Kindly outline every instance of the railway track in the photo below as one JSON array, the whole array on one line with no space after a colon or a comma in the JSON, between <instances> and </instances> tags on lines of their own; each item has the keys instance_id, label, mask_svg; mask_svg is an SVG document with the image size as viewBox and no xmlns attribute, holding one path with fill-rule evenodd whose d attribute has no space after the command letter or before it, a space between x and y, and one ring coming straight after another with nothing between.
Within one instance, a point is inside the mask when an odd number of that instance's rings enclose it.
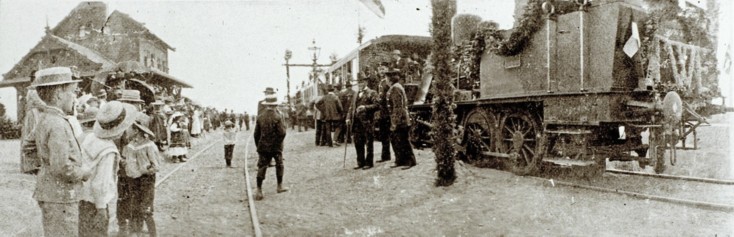
<instances>
[{"instance_id":1,"label":"railway track","mask_svg":"<svg viewBox=\"0 0 734 237\"><path fill-rule=\"evenodd\" d=\"M635 176L651 177L656 178L665 179L678 180L698 182L715 184L730 185L734 185L734 180L715 179L694 177L688 176L681 176L661 174L646 173L642 172L627 171L615 169L607 169L605 172L609 173L620 174Z\"/></svg>"},{"instance_id":2,"label":"railway track","mask_svg":"<svg viewBox=\"0 0 734 237\"><path fill-rule=\"evenodd\" d=\"M251 218L250 219L252 223L254 234L257 237L262 237L262 232L260 227L253 195L252 186L250 182L250 177L248 169L249 168L248 163L249 147L250 142L254 135L254 128L253 131L248 138L245 143L245 161L244 174L245 178L248 208L250 210L250 214Z\"/></svg>"},{"instance_id":3,"label":"railway track","mask_svg":"<svg viewBox=\"0 0 734 237\"><path fill-rule=\"evenodd\" d=\"M604 181L594 180L575 177L576 178L561 177L545 174L546 177L536 176L523 176L536 181L541 184L556 187L556 186L595 191L620 195L643 200L651 200L681 205L707 210L719 211L729 213L734 213L734 205L725 203L698 200L691 198L674 197L673 195L657 194L641 191L633 191L629 188L621 188L613 186L624 186L625 182L624 178L619 178L619 180ZM724 186L730 188L734 184L734 180L724 180L681 176L654 174L616 170L612 170L606 170L607 173L621 174L628 177L653 178L669 181L681 181L699 183L706 185ZM478 177L489 178L481 174L481 172L470 172ZM639 187L642 188L651 188L649 187Z\"/></svg>"}]
</instances>

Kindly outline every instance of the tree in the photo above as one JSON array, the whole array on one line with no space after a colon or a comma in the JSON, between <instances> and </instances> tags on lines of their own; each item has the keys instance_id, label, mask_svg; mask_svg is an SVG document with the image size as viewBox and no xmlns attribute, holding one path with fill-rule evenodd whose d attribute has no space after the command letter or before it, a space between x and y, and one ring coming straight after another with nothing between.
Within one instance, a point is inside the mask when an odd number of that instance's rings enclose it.
<instances>
[{"instance_id":1,"label":"tree","mask_svg":"<svg viewBox=\"0 0 734 237\"><path fill-rule=\"evenodd\" d=\"M451 56L450 50L451 38L451 19L454 15L456 11L456 0L432 0L432 7L433 14L432 18L431 33L433 37L432 60L434 67L433 76L434 99L432 119L433 123L433 140L435 141L434 150L435 158L437 165L437 178L435 182L435 186L449 186L454 183L456 176L454 166L454 161L455 150L453 146L454 128L455 118L453 110L456 106L453 102L453 91L450 60Z\"/></svg>"},{"instance_id":2,"label":"tree","mask_svg":"<svg viewBox=\"0 0 734 237\"><path fill-rule=\"evenodd\" d=\"M0 103L0 118L4 118L5 114L6 113L4 104Z\"/></svg>"}]
</instances>

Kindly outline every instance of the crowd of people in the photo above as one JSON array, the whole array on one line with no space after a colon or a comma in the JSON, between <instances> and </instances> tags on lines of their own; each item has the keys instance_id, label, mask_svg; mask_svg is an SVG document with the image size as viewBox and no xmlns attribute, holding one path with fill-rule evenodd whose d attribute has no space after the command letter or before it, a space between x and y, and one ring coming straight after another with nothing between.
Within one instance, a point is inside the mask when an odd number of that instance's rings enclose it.
<instances>
[{"instance_id":1,"label":"crowd of people","mask_svg":"<svg viewBox=\"0 0 734 237\"><path fill-rule=\"evenodd\" d=\"M204 108L188 101L156 96L156 101L145 103L139 90L130 90L123 87L108 87L94 93L81 92L70 68L64 67L41 69L33 73L26 98L27 102L22 127L20 168L22 172L37 175L37 182L33 197L41 209L45 236L108 236L108 206L115 198L117 202L117 224L121 236L142 235L144 225L150 236L157 236L155 221L153 217L156 175L164 161L177 162L186 162L192 140L224 125L226 144L231 145L236 122L249 129L250 116L246 114L237 115L231 111L219 112L212 108ZM136 74L129 74L127 78L116 78L121 80L135 79ZM226 164L230 168L231 147Z\"/></svg>"},{"instance_id":2,"label":"crowd of people","mask_svg":"<svg viewBox=\"0 0 734 237\"><path fill-rule=\"evenodd\" d=\"M391 145L395 155L395 167L411 168L417 164L408 136L410 122L405 91L401 84L405 79L399 69L389 69L389 64L382 64L377 74L380 80L377 91L367 87L371 77L359 77L357 92L349 80L342 89L326 86L327 93L311 104L281 111L273 88L265 88L265 99L258 102L257 118L246 113L236 114L232 110L220 112L180 100L158 98L153 102L147 103L141 98L140 91L113 87L101 90L94 94L81 92L70 68L60 67L43 69L34 73L28 93L21 140L21 172L38 175L34 196L41 209L45 235L50 236L106 236L108 232L108 205L117 198L117 225L122 236L129 234L141 235L145 225L150 236L158 235L153 217L156 174L166 159L173 163L186 162L193 140L223 126L224 158L226 167L231 167L237 131L248 130L251 118L255 123L254 138L259 156L255 200L263 200L262 184L268 167L275 166L278 194L289 190L283 186L284 167L282 151L289 120L292 129L310 127L299 118L311 111L316 122L315 145L334 147L353 142L357 155L357 165L354 169L369 169L374 167L373 144L376 136L382 143L382 157L377 162L391 161L390 149ZM113 95L108 101L108 92Z\"/></svg>"}]
</instances>

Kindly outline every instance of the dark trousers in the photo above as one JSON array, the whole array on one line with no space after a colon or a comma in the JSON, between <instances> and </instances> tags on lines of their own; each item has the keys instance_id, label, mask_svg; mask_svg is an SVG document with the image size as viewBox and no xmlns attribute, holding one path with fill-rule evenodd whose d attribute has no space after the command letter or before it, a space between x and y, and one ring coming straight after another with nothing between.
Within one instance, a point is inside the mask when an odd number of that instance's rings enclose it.
<instances>
[{"instance_id":1,"label":"dark trousers","mask_svg":"<svg viewBox=\"0 0 734 237\"><path fill-rule=\"evenodd\" d=\"M244 123L246 128L246 130L248 130L249 132L250 127L250 123L247 119Z\"/></svg>"},{"instance_id":2,"label":"dark trousers","mask_svg":"<svg viewBox=\"0 0 734 237\"><path fill-rule=\"evenodd\" d=\"M265 179L266 171L272 159L274 159L276 164L276 173L277 183L281 185L284 172L284 168L283 161L282 152L258 152L259 156L257 165L258 169L257 178L257 187L261 189L263 180Z\"/></svg>"},{"instance_id":3,"label":"dark trousers","mask_svg":"<svg viewBox=\"0 0 734 237\"><path fill-rule=\"evenodd\" d=\"M156 178L155 174L146 174L132 180L132 182L134 187L131 193L131 211L132 209L131 218L131 232L141 233L143 228L143 224L146 225L150 236L156 236L156 228L153 216L155 192L155 184Z\"/></svg>"},{"instance_id":4,"label":"dark trousers","mask_svg":"<svg viewBox=\"0 0 734 237\"><path fill-rule=\"evenodd\" d=\"M409 130L408 126L402 125L404 126L398 126L395 131L391 133L391 141L393 149L395 153L395 164L399 166L412 166L417 164L409 139L409 135L408 134Z\"/></svg>"},{"instance_id":5,"label":"dark trousers","mask_svg":"<svg viewBox=\"0 0 734 237\"><path fill-rule=\"evenodd\" d=\"M315 141L316 146L320 146L324 143L323 136L323 120L316 120L316 124Z\"/></svg>"},{"instance_id":6,"label":"dark trousers","mask_svg":"<svg viewBox=\"0 0 734 237\"><path fill-rule=\"evenodd\" d=\"M382 149L381 160L385 161L391 159L390 154L390 144L391 146L390 138L391 140L390 123L389 118L382 118L378 120L379 132L379 137L382 145ZM395 148L392 149L395 150Z\"/></svg>"},{"instance_id":7,"label":"dark trousers","mask_svg":"<svg viewBox=\"0 0 734 237\"><path fill-rule=\"evenodd\" d=\"M373 132L368 130L364 131L365 129L354 130L354 140L355 148L357 155L357 163L359 167L370 166L374 166L373 157L374 143L374 139ZM366 155L365 152L365 147L366 149Z\"/></svg>"},{"instance_id":8,"label":"dark trousers","mask_svg":"<svg viewBox=\"0 0 734 237\"><path fill-rule=\"evenodd\" d=\"M345 143L345 139L344 134L346 131L344 124L344 120L337 120L332 122L332 124L334 131L334 136L333 141L339 143Z\"/></svg>"},{"instance_id":9,"label":"dark trousers","mask_svg":"<svg viewBox=\"0 0 734 237\"><path fill-rule=\"evenodd\" d=\"M225 144L224 147L224 151L225 157L224 155L225 162L227 167L231 167L231 162L233 154L234 144Z\"/></svg>"},{"instance_id":10,"label":"dark trousers","mask_svg":"<svg viewBox=\"0 0 734 237\"><path fill-rule=\"evenodd\" d=\"M126 176L125 172L119 172L118 175L118 195L116 216L120 232L127 232L129 229L129 221L131 220L132 212L133 212L131 203L132 201L132 192L134 179ZM123 167L120 167L120 171L124 169Z\"/></svg>"},{"instance_id":11,"label":"dark trousers","mask_svg":"<svg viewBox=\"0 0 734 237\"><path fill-rule=\"evenodd\" d=\"M108 236L108 229L109 215L104 215L108 218L100 219L97 214L98 211L94 203L89 202L85 201L79 201L79 224L78 231L80 237L87 237ZM102 211L109 213L107 208L101 210Z\"/></svg>"}]
</instances>

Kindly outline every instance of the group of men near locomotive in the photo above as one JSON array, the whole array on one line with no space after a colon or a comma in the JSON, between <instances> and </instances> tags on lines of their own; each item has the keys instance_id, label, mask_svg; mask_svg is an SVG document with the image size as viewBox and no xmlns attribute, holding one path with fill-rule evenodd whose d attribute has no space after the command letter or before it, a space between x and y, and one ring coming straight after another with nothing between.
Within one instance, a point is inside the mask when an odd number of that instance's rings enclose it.
<instances>
[{"instance_id":1,"label":"group of men near locomotive","mask_svg":"<svg viewBox=\"0 0 734 237\"><path fill-rule=\"evenodd\" d=\"M372 78L368 75L362 74L358 80L358 91L353 91L353 86L348 79L345 83L345 87L326 85L326 94L312 102L308 106L298 105L296 110L291 110L291 116L295 115L297 118L291 120L294 125L308 129L309 125L302 117L312 111L316 126L315 146L323 146L336 147L353 141L357 155L357 166L353 169L369 169L374 167L374 148L373 144L376 138L382 143L382 153L379 162L385 162L391 160L390 149L391 145L395 154L395 167L411 168L417 164L408 136L408 132L411 123L407 108L408 102L402 82L405 81L404 74L398 69L390 69L390 63L385 62L380 65L375 75L379 81L377 90L369 88L368 83Z\"/></svg>"}]
</instances>

